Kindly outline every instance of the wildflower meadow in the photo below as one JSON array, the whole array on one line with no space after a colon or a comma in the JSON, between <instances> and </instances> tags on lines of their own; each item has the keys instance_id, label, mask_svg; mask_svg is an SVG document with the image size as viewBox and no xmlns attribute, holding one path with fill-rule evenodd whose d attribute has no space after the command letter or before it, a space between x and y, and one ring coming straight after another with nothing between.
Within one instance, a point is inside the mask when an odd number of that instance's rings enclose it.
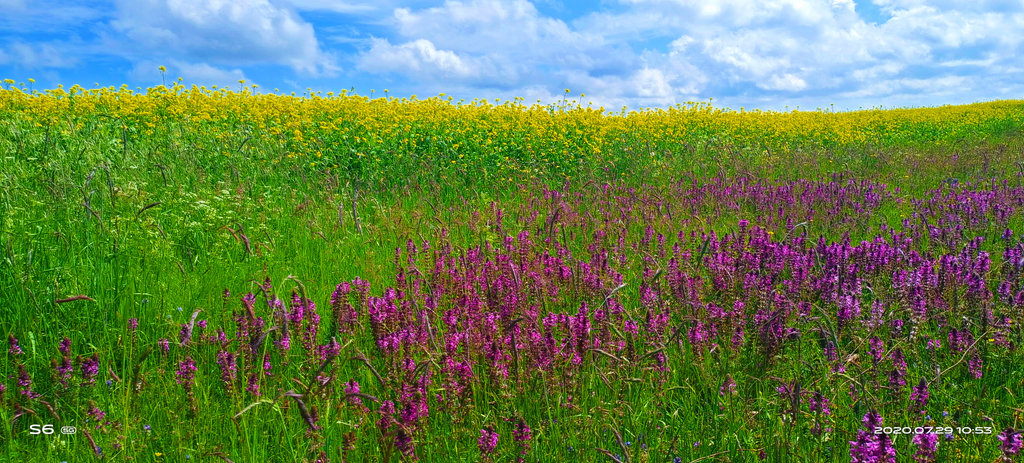
<instances>
[{"instance_id":1,"label":"wildflower meadow","mask_svg":"<svg viewBox=\"0 0 1024 463\"><path fill-rule=\"evenodd\" d=\"M639 111L598 109L569 93L557 104L361 96L347 92L286 95L240 84L238 88L168 87L35 90L8 80L0 92L0 445L1 461L286 462L769 462L1021 461L1024 432L1024 101L1006 101L917 109L770 112L725 110L699 103Z\"/></svg>"}]
</instances>

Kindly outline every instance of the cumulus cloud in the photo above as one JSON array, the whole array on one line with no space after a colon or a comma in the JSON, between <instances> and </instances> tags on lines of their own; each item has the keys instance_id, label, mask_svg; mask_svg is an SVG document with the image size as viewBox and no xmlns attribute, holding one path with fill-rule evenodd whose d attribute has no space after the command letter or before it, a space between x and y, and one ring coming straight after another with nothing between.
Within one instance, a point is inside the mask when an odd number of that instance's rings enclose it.
<instances>
[{"instance_id":1,"label":"cumulus cloud","mask_svg":"<svg viewBox=\"0 0 1024 463\"><path fill-rule=\"evenodd\" d=\"M1020 98L1024 91L1019 56L1024 53L1024 3L1017 0L611 0L591 2L571 11L562 2L545 0L376 0L114 0L115 10L107 13L90 4L77 9L41 8L24 0L0 0L9 14L0 18L0 38L7 44L0 52L0 65L58 69L95 56L125 58L139 70L131 75L143 81L160 80L143 66L166 64L175 75L203 83L236 82L248 73L269 81L258 65L287 65L321 86L388 86L394 94L448 94L468 100L480 98L563 100L565 87L606 108L658 106L713 98L716 105L774 108L797 105L845 107L969 102L981 99ZM346 63L343 82L320 79L341 74L337 61ZM32 36L45 29L49 37Z\"/></svg>"},{"instance_id":2,"label":"cumulus cloud","mask_svg":"<svg viewBox=\"0 0 1024 463\"><path fill-rule=\"evenodd\" d=\"M974 2L895 0L874 0L874 5L887 16L883 21L867 20L861 10L869 0L621 0L622 10L596 12L575 23L579 28L608 37L614 36L643 46L645 39L656 36L671 39L666 51L654 47L648 51L664 57L654 61L662 69L675 65L687 64L697 68L696 93L722 101L759 101L830 96L882 99L890 94L908 95L976 84L971 74L1007 76L1009 63L1024 45L1024 7L1019 2L991 1L980 7ZM969 87L974 95L983 93L983 88ZM1003 93L994 97L1015 96ZM886 79L884 86L876 80Z\"/></svg>"},{"instance_id":3,"label":"cumulus cloud","mask_svg":"<svg viewBox=\"0 0 1024 463\"><path fill-rule=\"evenodd\" d=\"M371 72L385 72L421 82L429 80L438 92L451 92L452 78L468 88L502 90L505 98L524 96L528 100L544 95L562 98L554 89L572 88L607 89L610 102L619 94L630 93L640 95L638 88L644 88L647 96L664 94L669 77L666 70L656 70L661 80L655 79L653 73L642 74L645 78L635 77L642 64L642 58L626 44L607 41L599 34L577 28L562 20L545 16L528 0L474 0L458 1L450 0L439 6L421 9L397 8L387 24L393 28L394 37L374 40L358 57L359 69ZM626 86L610 87L609 81ZM538 91L542 87L549 88L544 92Z\"/></svg>"},{"instance_id":4,"label":"cumulus cloud","mask_svg":"<svg viewBox=\"0 0 1024 463\"><path fill-rule=\"evenodd\" d=\"M392 45L389 41L382 39L373 39L373 45L360 64L361 69L372 72L396 72L432 76L436 78L465 78L474 76L478 74L476 67L470 64L452 51L437 49L431 41L424 39L419 39L399 45Z\"/></svg>"},{"instance_id":5,"label":"cumulus cloud","mask_svg":"<svg viewBox=\"0 0 1024 463\"><path fill-rule=\"evenodd\" d=\"M271 64L284 64L309 75L331 74L337 70L333 57L323 51L319 45L312 25L301 18L291 9L275 5L268 0L118 0L118 18L111 23L114 29L123 34L146 53L228 65Z\"/></svg>"},{"instance_id":6,"label":"cumulus cloud","mask_svg":"<svg viewBox=\"0 0 1024 463\"><path fill-rule=\"evenodd\" d=\"M365 2L353 2L337 0L282 0L287 4L298 10L315 11L325 11L346 14L362 14L376 11L381 7L381 3Z\"/></svg>"}]
</instances>

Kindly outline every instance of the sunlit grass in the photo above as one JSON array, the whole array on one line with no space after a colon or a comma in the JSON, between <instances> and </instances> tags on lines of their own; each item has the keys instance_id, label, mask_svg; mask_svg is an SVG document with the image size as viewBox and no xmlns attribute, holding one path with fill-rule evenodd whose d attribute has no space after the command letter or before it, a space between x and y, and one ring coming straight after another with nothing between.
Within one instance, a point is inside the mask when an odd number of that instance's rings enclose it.
<instances>
[{"instance_id":1,"label":"sunlit grass","mask_svg":"<svg viewBox=\"0 0 1024 463\"><path fill-rule=\"evenodd\" d=\"M992 427L991 435L940 437L939 458L991 461L1004 455L995 434L1020 426L1020 306L997 295L1000 281L1024 284L1003 252L1020 244L1021 102L891 111L774 113L724 112L702 105L626 114L577 107L387 99L342 95L289 96L177 87L136 92L111 90L0 91L0 334L18 339L2 356L0 452L9 460L274 461L398 461L516 461L690 461L704 457L726 461L848 461L864 414L877 408L888 425ZM720 250L705 234L747 240L758 229L771 244L802 249L881 239L895 246L892 229L912 240L906 249L931 259L964 253L975 236L993 261L982 277L992 298L969 298L966 279L926 294L957 318L926 317L913 322L910 296L893 289L894 269L914 270L913 258L860 282L861 316L844 330L837 325L838 306L823 292L783 289L795 268L746 267L759 242ZM582 305L599 345L537 368L534 342L511 349L512 325L569 340L574 324L544 326L547 314L576 315ZM746 275L774 278L773 290L814 305L808 314L783 317L801 336L765 348L754 312L775 304L715 259L733 259ZM403 319L375 327L362 297L350 297L360 316L346 331L330 305L337 284L368 281L370 297L381 297L389 287L406 293ZM461 328L499 343L497 355L484 344L464 344L456 355L446 350L446 311L460 306L470 264L490 269L477 286L484 316L458 314ZM395 427L381 424L383 401L413 402L401 392L427 375L427 416L416 419L405 454ZM314 303L321 322L306 350L298 326L310 327L309 315L291 330L290 351L279 347L285 327L268 306L274 295L294 310L293 293ZM735 347L725 331L701 345L697 321L712 323L706 304L732 309L737 300L746 303L745 338ZM248 313L240 299L251 291L268 330L256 351L238 329ZM389 354L379 344L382 334L414 324L427 330L426 339ZM936 379L924 415L909 408L911 388L922 378ZM673 267L700 281L697 296L672 292ZM869 325L874 300L888 304L884 323L905 319L907 330ZM468 362L473 376L454 394L448 360ZM29 424L74 425L75 436L31 436ZM895 347L906 357L906 386L889 385ZM969 329L978 344L953 351L949 330ZM237 374L225 382L218 360L221 352L237 354ZM818 252L807 267L814 276L839 272ZM901 462L918 450L906 435L894 439ZM500 435L493 453L483 452L479 440L485 427ZM872 362L868 340L877 335L887 348L882 361ZM197 364L193 387L177 375L188 358ZM795 406L777 388L798 383L804 392ZM817 392L831 403L829 415L808 408ZM661 333L646 325L661 310L668 316ZM984 362L980 380L967 365L976 353ZM100 361L95 377L82 375L94 353ZM21 367L38 397L22 394ZM337 356L316 357L335 337ZM56 369L66 358L74 368L69 379ZM999 332L1013 349L981 337ZM439 291L437 307L424 312L431 291ZM545 272L543 253L562 259ZM361 397L348 394L348 381L359 382ZM180 345L183 326L192 331L190 342ZM939 339L943 348L929 350L925 339ZM595 311L618 311L601 322ZM260 395L247 390L255 376ZM822 346L835 343L835 359ZM69 354L57 349L66 336Z\"/></svg>"}]
</instances>

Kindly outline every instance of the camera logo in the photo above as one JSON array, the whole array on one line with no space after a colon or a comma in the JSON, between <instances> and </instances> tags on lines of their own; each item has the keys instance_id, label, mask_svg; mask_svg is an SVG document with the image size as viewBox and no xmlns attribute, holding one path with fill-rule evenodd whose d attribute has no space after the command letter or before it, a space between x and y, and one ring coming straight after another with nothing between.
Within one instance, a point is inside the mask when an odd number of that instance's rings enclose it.
<instances>
[{"instance_id":1,"label":"camera logo","mask_svg":"<svg viewBox=\"0 0 1024 463\"><path fill-rule=\"evenodd\" d=\"M55 431L54 425L50 424L33 424L29 426L29 435L53 435ZM77 433L77 428L73 426L62 426L59 430L62 435L72 435Z\"/></svg>"}]
</instances>

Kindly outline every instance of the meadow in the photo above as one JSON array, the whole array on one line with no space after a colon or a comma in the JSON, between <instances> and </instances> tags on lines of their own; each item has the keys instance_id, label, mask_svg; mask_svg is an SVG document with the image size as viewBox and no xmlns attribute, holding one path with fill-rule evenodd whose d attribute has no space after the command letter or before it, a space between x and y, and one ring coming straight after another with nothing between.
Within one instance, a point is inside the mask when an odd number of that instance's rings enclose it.
<instances>
[{"instance_id":1,"label":"meadow","mask_svg":"<svg viewBox=\"0 0 1024 463\"><path fill-rule=\"evenodd\" d=\"M1024 100L929 108L852 111L728 111L702 103L640 111L598 109L569 94L558 104L360 96L346 92L285 95L242 84L234 89L166 85L147 89L75 87L38 91L8 80L0 93L0 334L8 341L0 357L0 461L292 462L525 461L691 462L696 461L1019 461L1024 443L1024 243Z\"/></svg>"}]
</instances>

